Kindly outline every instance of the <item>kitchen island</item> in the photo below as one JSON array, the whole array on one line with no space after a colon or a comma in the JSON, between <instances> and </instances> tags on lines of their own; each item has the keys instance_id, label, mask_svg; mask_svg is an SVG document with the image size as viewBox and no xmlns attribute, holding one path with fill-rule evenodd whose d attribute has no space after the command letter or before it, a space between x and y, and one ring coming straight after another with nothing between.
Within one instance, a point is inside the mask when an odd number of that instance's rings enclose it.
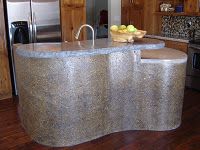
<instances>
[{"instance_id":1,"label":"kitchen island","mask_svg":"<svg viewBox=\"0 0 200 150\"><path fill-rule=\"evenodd\" d=\"M94 46L91 41L61 43L43 43L23 45L14 50L17 81L17 85L19 93L19 114L23 126L32 139L41 144L58 147L76 145L115 132L130 130L148 130L163 131L175 129L181 124L181 119L183 100L187 55L182 52L176 50L164 48L164 43L158 40L148 39L145 38L133 43L119 43L104 39L95 40Z\"/></svg>"}]
</instances>

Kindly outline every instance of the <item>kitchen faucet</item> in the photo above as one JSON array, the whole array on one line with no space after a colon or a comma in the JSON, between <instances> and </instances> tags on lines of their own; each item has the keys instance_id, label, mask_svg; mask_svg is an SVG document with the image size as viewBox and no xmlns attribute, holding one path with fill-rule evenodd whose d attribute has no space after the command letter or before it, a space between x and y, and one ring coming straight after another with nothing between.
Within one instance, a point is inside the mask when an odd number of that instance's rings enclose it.
<instances>
[{"instance_id":1,"label":"kitchen faucet","mask_svg":"<svg viewBox=\"0 0 200 150\"><path fill-rule=\"evenodd\" d=\"M78 31L76 35L75 36L76 39L80 38L79 37L80 32L83 27L89 27L92 31L92 44L94 47L94 30L92 26L88 24L85 24L81 26Z\"/></svg>"}]
</instances>

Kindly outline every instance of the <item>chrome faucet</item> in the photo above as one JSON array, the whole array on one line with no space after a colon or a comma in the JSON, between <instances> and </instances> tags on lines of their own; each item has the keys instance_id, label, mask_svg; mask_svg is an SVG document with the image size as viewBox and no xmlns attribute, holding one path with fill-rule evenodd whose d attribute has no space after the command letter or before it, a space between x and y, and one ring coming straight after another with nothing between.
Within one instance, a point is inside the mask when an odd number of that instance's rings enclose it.
<instances>
[{"instance_id":1,"label":"chrome faucet","mask_svg":"<svg viewBox=\"0 0 200 150\"><path fill-rule=\"evenodd\" d=\"M78 31L75 37L77 40L79 37L80 32L83 27L89 27L92 31L92 44L94 47L94 30L92 26L87 24L85 24L81 26Z\"/></svg>"}]
</instances>

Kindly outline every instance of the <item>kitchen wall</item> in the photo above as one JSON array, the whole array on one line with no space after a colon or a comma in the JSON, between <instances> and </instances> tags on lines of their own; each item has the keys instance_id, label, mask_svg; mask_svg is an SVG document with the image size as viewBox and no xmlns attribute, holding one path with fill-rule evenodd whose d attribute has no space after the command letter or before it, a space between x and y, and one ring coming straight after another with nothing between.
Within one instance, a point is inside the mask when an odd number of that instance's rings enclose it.
<instances>
[{"instance_id":1,"label":"kitchen wall","mask_svg":"<svg viewBox=\"0 0 200 150\"><path fill-rule=\"evenodd\" d=\"M108 0L108 9L110 10L108 15L110 16L108 16L109 20L109 25L116 24L116 25L120 25L121 23L121 0Z\"/></svg>"},{"instance_id":2,"label":"kitchen wall","mask_svg":"<svg viewBox=\"0 0 200 150\"><path fill-rule=\"evenodd\" d=\"M161 33L165 35L174 36L179 36L185 38L191 38L193 34L192 30L193 31L195 29L200 29L200 17L182 16L163 16L162 19L162 26Z\"/></svg>"},{"instance_id":3,"label":"kitchen wall","mask_svg":"<svg viewBox=\"0 0 200 150\"><path fill-rule=\"evenodd\" d=\"M108 27L109 27L114 24L119 25L121 24L121 0L108 0L108 11L109 9L108 14ZM109 39L110 38L110 34L108 34Z\"/></svg>"},{"instance_id":4,"label":"kitchen wall","mask_svg":"<svg viewBox=\"0 0 200 150\"><path fill-rule=\"evenodd\" d=\"M86 15L87 19L86 17L87 21L87 24L89 24L93 26L94 20L94 14L93 16L94 12L94 7L93 9L94 5L94 0L86 0L86 7L87 7L86 11Z\"/></svg>"}]
</instances>

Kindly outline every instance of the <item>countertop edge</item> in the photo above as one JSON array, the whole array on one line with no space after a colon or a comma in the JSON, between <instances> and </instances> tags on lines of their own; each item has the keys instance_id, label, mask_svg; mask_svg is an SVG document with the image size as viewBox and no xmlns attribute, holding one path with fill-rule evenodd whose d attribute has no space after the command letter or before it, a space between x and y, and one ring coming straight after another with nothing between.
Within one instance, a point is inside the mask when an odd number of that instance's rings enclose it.
<instances>
[{"instance_id":1,"label":"countertop edge","mask_svg":"<svg viewBox=\"0 0 200 150\"><path fill-rule=\"evenodd\" d=\"M101 48L91 48L80 50L81 49L77 50L57 51L30 51L23 49L23 46L20 46L16 48L15 52L16 54L24 57L33 58L55 58L74 57L87 56L96 55L100 55L113 53L118 52L123 52L133 50L141 50L145 49L147 50L156 49L160 49L164 47L165 45L166 44L162 41L159 41L158 39L158 43L152 43L154 44L149 43L144 45L136 44L128 44L120 46L116 46Z\"/></svg>"},{"instance_id":2,"label":"countertop edge","mask_svg":"<svg viewBox=\"0 0 200 150\"><path fill-rule=\"evenodd\" d=\"M176 38L168 37L163 36L159 35L145 35L146 38L152 38L164 40L174 41L179 42L185 43L189 43L189 40Z\"/></svg>"}]
</instances>

